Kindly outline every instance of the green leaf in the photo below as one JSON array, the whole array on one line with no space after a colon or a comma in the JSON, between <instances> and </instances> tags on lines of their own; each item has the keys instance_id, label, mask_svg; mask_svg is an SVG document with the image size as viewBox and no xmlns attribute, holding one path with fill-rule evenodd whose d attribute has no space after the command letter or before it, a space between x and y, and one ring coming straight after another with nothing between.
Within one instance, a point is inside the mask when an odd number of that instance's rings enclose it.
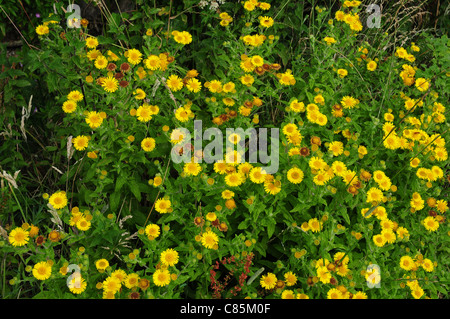
<instances>
[{"instance_id":1,"label":"green leaf","mask_svg":"<svg viewBox=\"0 0 450 319\"><path fill-rule=\"evenodd\" d=\"M128 185L130 190L138 201L141 201L141 192L138 183L134 180L132 180Z\"/></svg>"},{"instance_id":2,"label":"green leaf","mask_svg":"<svg viewBox=\"0 0 450 319\"><path fill-rule=\"evenodd\" d=\"M117 179L115 187L115 192L119 192L121 190L123 186L127 181L127 180L126 176L122 175L119 175L119 177Z\"/></svg>"},{"instance_id":3,"label":"green leaf","mask_svg":"<svg viewBox=\"0 0 450 319\"><path fill-rule=\"evenodd\" d=\"M112 211L116 211L118 208L120 201L121 196L120 192L112 192L110 196L110 207Z\"/></svg>"}]
</instances>

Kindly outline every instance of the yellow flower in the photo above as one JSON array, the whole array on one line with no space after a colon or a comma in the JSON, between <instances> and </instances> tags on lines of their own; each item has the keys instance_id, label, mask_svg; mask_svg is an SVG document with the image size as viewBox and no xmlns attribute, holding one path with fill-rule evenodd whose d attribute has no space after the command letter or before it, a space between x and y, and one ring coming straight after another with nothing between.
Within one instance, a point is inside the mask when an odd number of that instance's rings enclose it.
<instances>
[{"instance_id":1,"label":"yellow flower","mask_svg":"<svg viewBox=\"0 0 450 319\"><path fill-rule=\"evenodd\" d=\"M194 78L190 78L186 83L186 88L190 91L196 93L200 91L202 87L201 83L198 79Z\"/></svg>"},{"instance_id":2,"label":"yellow flower","mask_svg":"<svg viewBox=\"0 0 450 319\"><path fill-rule=\"evenodd\" d=\"M375 61L371 60L367 65L367 70L372 71L374 71L377 67L377 63Z\"/></svg>"},{"instance_id":3,"label":"yellow flower","mask_svg":"<svg viewBox=\"0 0 450 319\"><path fill-rule=\"evenodd\" d=\"M94 64L97 69L105 69L107 67L108 63L108 62L107 58L101 55L96 58Z\"/></svg>"},{"instance_id":4,"label":"yellow flower","mask_svg":"<svg viewBox=\"0 0 450 319\"><path fill-rule=\"evenodd\" d=\"M277 76L279 79L280 84L285 85L293 85L297 82L296 81L291 71L289 70L288 69L285 73L277 74Z\"/></svg>"},{"instance_id":5,"label":"yellow flower","mask_svg":"<svg viewBox=\"0 0 450 319\"><path fill-rule=\"evenodd\" d=\"M199 163L193 162L189 162L191 163L185 163L183 170L186 174L188 176L196 176L200 173L202 169Z\"/></svg>"},{"instance_id":6,"label":"yellow flower","mask_svg":"<svg viewBox=\"0 0 450 319\"><path fill-rule=\"evenodd\" d=\"M139 276L139 275L135 273L131 273L126 276L124 280L124 284L127 288L131 289L138 286L140 277Z\"/></svg>"},{"instance_id":7,"label":"yellow flower","mask_svg":"<svg viewBox=\"0 0 450 319\"><path fill-rule=\"evenodd\" d=\"M90 49L95 49L98 45L99 44L97 38L93 37L87 37L85 41L86 47Z\"/></svg>"},{"instance_id":8,"label":"yellow flower","mask_svg":"<svg viewBox=\"0 0 450 319\"><path fill-rule=\"evenodd\" d=\"M296 167L292 167L287 173L287 177L290 182L294 184L298 184L299 183L303 180L304 176L304 174L302 170Z\"/></svg>"},{"instance_id":9,"label":"yellow flower","mask_svg":"<svg viewBox=\"0 0 450 319\"><path fill-rule=\"evenodd\" d=\"M119 291L122 285L120 280L114 277L110 276L109 275L102 283L102 285L104 292L109 292L113 294L113 295L118 291Z\"/></svg>"},{"instance_id":10,"label":"yellow flower","mask_svg":"<svg viewBox=\"0 0 450 319\"><path fill-rule=\"evenodd\" d=\"M50 264L47 262L42 261L44 262L39 262L36 264L35 265L32 271L34 277L39 280L45 280L49 278L50 278L52 272L52 268Z\"/></svg>"},{"instance_id":11,"label":"yellow flower","mask_svg":"<svg viewBox=\"0 0 450 319\"><path fill-rule=\"evenodd\" d=\"M262 276L260 280L260 286L267 290L270 290L276 287L277 281L275 274L271 273L267 273L267 274Z\"/></svg>"},{"instance_id":12,"label":"yellow flower","mask_svg":"<svg viewBox=\"0 0 450 319\"><path fill-rule=\"evenodd\" d=\"M175 75L170 75L166 81L167 86L173 91L175 92L181 90L183 87L183 83L182 79L179 76Z\"/></svg>"},{"instance_id":13,"label":"yellow flower","mask_svg":"<svg viewBox=\"0 0 450 319\"><path fill-rule=\"evenodd\" d=\"M156 238L160 235L160 227L156 224L150 224L148 225L147 225L144 231L145 231L145 233L150 240L152 240Z\"/></svg>"},{"instance_id":14,"label":"yellow flower","mask_svg":"<svg viewBox=\"0 0 450 319\"><path fill-rule=\"evenodd\" d=\"M106 270L106 269L109 265L109 264L108 260L104 259L100 259L95 262L95 267L96 265L97 270L102 271Z\"/></svg>"},{"instance_id":15,"label":"yellow flower","mask_svg":"<svg viewBox=\"0 0 450 319\"><path fill-rule=\"evenodd\" d=\"M344 147L342 142L338 141L333 141L335 142L331 142L328 147L329 151L333 153L333 156L337 156L342 154L344 150Z\"/></svg>"},{"instance_id":16,"label":"yellow flower","mask_svg":"<svg viewBox=\"0 0 450 319\"><path fill-rule=\"evenodd\" d=\"M245 74L244 76L240 77L240 80L243 85L250 86L254 83L254 78L253 76L249 74Z\"/></svg>"},{"instance_id":17,"label":"yellow flower","mask_svg":"<svg viewBox=\"0 0 450 319\"><path fill-rule=\"evenodd\" d=\"M415 263L413 259L409 256L404 256L400 258L400 267L403 269L408 271L412 269L415 265Z\"/></svg>"},{"instance_id":18,"label":"yellow flower","mask_svg":"<svg viewBox=\"0 0 450 319\"><path fill-rule=\"evenodd\" d=\"M153 111L152 110L152 106L147 104L148 103L145 103L141 106L136 110L136 115L138 120L145 123L151 120L152 118Z\"/></svg>"},{"instance_id":19,"label":"yellow flower","mask_svg":"<svg viewBox=\"0 0 450 319\"><path fill-rule=\"evenodd\" d=\"M335 288L331 288L327 293L327 299L343 299L343 295L341 291L339 289Z\"/></svg>"},{"instance_id":20,"label":"yellow flower","mask_svg":"<svg viewBox=\"0 0 450 319\"><path fill-rule=\"evenodd\" d=\"M217 235L213 232L209 230L209 231L204 232L201 236L201 242L203 246L209 249L215 249L216 245L217 246L219 239Z\"/></svg>"},{"instance_id":21,"label":"yellow flower","mask_svg":"<svg viewBox=\"0 0 450 319\"><path fill-rule=\"evenodd\" d=\"M76 110L77 106L77 103L73 100L68 100L63 103L62 108L65 113L72 113Z\"/></svg>"},{"instance_id":22,"label":"yellow flower","mask_svg":"<svg viewBox=\"0 0 450 319\"><path fill-rule=\"evenodd\" d=\"M168 270L158 269L157 269L153 275L153 280L155 285L161 287L169 285L171 280L170 272Z\"/></svg>"},{"instance_id":23,"label":"yellow flower","mask_svg":"<svg viewBox=\"0 0 450 319\"><path fill-rule=\"evenodd\" d=\"M171 248L169 248L162 252L160 256L160 259L163 264L169 266L173 266L177 264L179 260L179 256L178 252Z\"/></svg>"},{"instance_id":24,"label":"yellow flower","mask_svg":"<svg viewBox=\"0 0 450 319\"><path fill-rule=\"evenodd\" d=\"M119 84L118 86L118 81L113 77L111 76L109 76L105 78L104 77L103 81L101 85L104 89L107 92L112 93L116 91L117 91Z\"/></svg>"},{"instance_id":25,"label":"yellow flower","mask_svg":"<svg viewBox=\"0 0 450 319\"><path fill-rule=\"evenodd\" d=\"M86 280L78 273L76 273L78 274L73 276L71 281L68 282L68 287L71 292L75 294L80 294L85 291L85 290L87 286Z\"/></svg>"},{"instance_id":26,"label":"yellow flower","mask_svg":"<svg viewBox=\"0 0 450 319\"><path fill-rule=\"evenodd\" d=\"M428 80L424 78L417 78L415 82L415 85L420 92L424 92L428 90L430 86L430 80Z\"/></svg>"},{"instance_id":27,"label":"yellow flower","mask_svg":"<svg viewBox=\"0 0 450 319\"><path fill-rule=\"evenodd\" d=\"M84 217L80 217L76 223L76 227L80 230L83 231L87 231L91 226L91 222Z\"/></svg>"},{"instance_id":28,"label":"yellow flower","mask_svg":"<svg viewBox=\"0 0 450 319\"><path fill-rule=\"evenodd\" d=\"M64 208L67 204L68 200L67 201L66 193L63 191L58 191L51 195L49 199L49 203L51 204L54 209L60 209Z\"/></svg>"},{"instance_id":29,"label":"yellow flower","mask_svg":"<svg viewBox=\"0 0 450 319\"><path fill-rule=\"evenodd\" d=\"M168 213L172 210L171 205L171 201L167 199L161 198L157 200L155 204L155 210L160 213L165 214L163 213Z\"/></svg>"},{"instance_id":30,"label":"yellow flower","mask_svg":"<svg viewBox=\"0 0 450 319\"><path fill-rule=\"evenodd\" d=\"M20 227L17 227L11 231L8 238L11 245L16 246L23 246L27 244L29 240L29 232Z\"/></svg>"},{"instance_id":31,"label":"yellow flower","mask_svg":"<svg viewBox=\"0 0 450 319\"><path fill-rule=\"evenodd\" d=\"M436 218L432 216L427 216L422 222L422 223L427 230L431 232L434 231L436 231L439 227L439 223L436 219Z\"/></svg>"},{"instance_id":32,"label":"yellow flower","mask_svg":"<svg viewBox=\"0 0 450 319\"><path fill-rule=\"evenodd\" d=\"M225 178L225 182L228 186L232 187L236 187L239 186L245 182L245 176L244 176L240 173L236 172L232 172L232 173L227 174Z\"/></svg>"},{"instance_id":33,"label":"yellow flower","mask_svg":"<svg viewBox=\"0 0 450 319\"><path fill-rule=\"evenodd\" d=\"M73 144L75 149L79 151L85 150L87 148L89 141L89 137L84 135L82 135L74 138L72 141Z\"/></svg>"},{"instance_id":34,"label":"yellow flower","mask_svg":"<svg viewBox=\"0 0 450 319\"><path fill-rule=\"evenodd\" d=\"M135 99L138 100L142 100L146 97L146 93L142 89L138 88L133 92L133 95L135 95Z\"/></svg>"},{"instance_id":35,"label":"yellow flower","mask_svg":"<svg viewBox=\"0 0 450 319\"><path fill-rule=\"evenodd\" d=\"M188 44L192 42L192 36L189 32L185 31L180 32L178 31L173 31L171 34L173 35L174 39L176 42L184 45Z\"/></svg>"},{"instance_id":36,"label":"yellow flower","mask_svg":"<svg viewBox=\"0 0 450 319\"><path fill-rule=\"evenodd\" d=\"M131 49L125 52L127 53L127 58L128 62L134 65L138 64L141 62L142 58L142 54L139 50L135 49Z\"/></svg>"},{"instance_id":37,"label":"yellow flower","mask_svg":"<svg viewBox=\"0 0 450 319\"><path fill-rule=\"evenodd\" d=\"M308 221L308 223L309 229L313 232L319 232L323 227L322 222L320 222L317 218L313 218Z\"/></svg>"},{"instance_id":38,"label":"yellow flower","mask_svg":"<svg viewBox=\"0 0 450 319\"><path fill-rule=\"evenodd\" d=\"M266 28L271 28L269 27L273 26L274 22L273 18L266 16L260 18L260 25Z\"/></svg>"},{"instance_id":39,"label":"yellow flower","mask_svg":"<svg viewBox=\"0 0 450 319\"><path fill-rule=\"evenodd\" d=\"M85 120L91 129L95 129L99 127L102 123L103 121L103 117L98 112L94 111L91 111L87 113Z\"/></svg>"},{"instance_id":40,"label":"yellow flower","mask_svg":"<svg viewBox=\"0 0 450 319\"><path fill-rule=\"evenodd\" d=\"M338 69L337 72L341 79L342 78L343 78L348 75L348 71L345 69Z\"/></svg>"},{"instance_id":41,"label":"yellow flower","mask_svg":"<svg viewBox=\"0 0 450 319\"><path fill-rule=\"evenodd\" d=\"M159 57L159 56L154 55L150 55L147 59L145 59L144 63L147 68L151 70L156 70L160 68L161 66L161 61Z\"/></svg>"},{"instance_id":42,"label":"yellow flower","mask_svg":"<svg viewBox=\"0 0 450 319\"><path fill-rule=\"evenodd\" d=\"M328 44L326 45L330 45L336 43L336 40L332 37L325 37L323 40Z\"/></svg>"},{"instance_id":43,"label":"yellow flower","mask_svg":"<svg viewBox=\"0 0 450 319\"><path fill-rule=\"evenodd\" d=\"M46 25L38 25L35 30L37 34L41 36L49 33L49 27Z\"/></svg>"},{"instance_id":44,"label":"yellow flower","mask_svg":"<svg viewBox=\"0 0 450 319\"><path fill-rule=\"evenodd\" d=\"M71 91L67 96L67 99L70 100L72 100L76 102L79 102L83 100L83 95L80 91L74 90L75 91Z\"/></svg>"},{"instance_id":45,"label":"yellow flower","mask_svg":"<svg viewBox=\"0 0 450 319\"><path fill-rule=\"evenodd\" d=\"M153 151L156 145L156 143L154 139L150 137L146 137L148 138L144 138L141 143L141 147L145 152L149 152Z\"/></svg>"}]
</instances>

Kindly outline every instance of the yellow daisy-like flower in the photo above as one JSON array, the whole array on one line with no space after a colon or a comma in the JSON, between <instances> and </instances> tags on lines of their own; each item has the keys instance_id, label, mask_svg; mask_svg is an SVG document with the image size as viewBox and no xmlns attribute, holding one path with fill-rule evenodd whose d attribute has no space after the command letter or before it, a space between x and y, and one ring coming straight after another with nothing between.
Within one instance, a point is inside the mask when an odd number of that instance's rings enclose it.
<instances>
[{"instance_id":1,"label":"yellow daisy-like flower","mask_svg":"<svg viewBox=\"0 0 450 319\"><path fill-rule=\"evenodd\" d=\"M63 103L62 108L65 113L71 113L75 112L75 111L77 107L77 103L73 100L68 100Z\"/></svg>"},{"instance_id":2,"label":"yellow daisy-like flower","mask_svg":"<svg viewBox=\"0 0 450 319\"><path fill-rule=\"evenodd\" d=\"M46 25L38 25L35 30L37 34L41 36L49 33L49 27Z\"/></svg>"},{"instance_id":3,"label":"yellow daisy-like flower","mask_svg":"<svg viewBox=\"0 0 450 319\"><path fill-rule=\"evenodd\" d=\"M381 190L377 188L373 187L369 189L369 190L367 193L367 197L366 202L370 203L375 202L381 202L383 197L383 194Z\"/></svg>"},{"instance_id":4,"label":"yellow daisy-like flower","mask_svg":"<svg viewBox=\"0 0 450 319\"><path fill-rule=\"evenodd\" d=\"M313 218L308 221L308 223L309 229L313 232L319 232L323 227L322 222L320 222L317 218Z\"/></svg>"},{"instance_id":5,"label":"yellow daisy-like flower","mask_svg":"<svg viewBox=\"0 0 450 319\"><path fill-rule=\"evenodd\" d=\"M76 102L79 102L83 100L83 95L80 91L76 90L73 91L72 91L67 95L67 99L70 100L72 100Z\"/></svg>"},{"instance_id":6,"label":"yellow daisy-like flower","mask_svg":"<svg viewBox=\"0 0 450 319\"><path fill-rule=\"evenodd\" d=\"M147 225L144 231L147 236L150 240L152 240L156 238L160 235L160 226L156 224L151 224Z\"/></svg>"},{"instance_id":7,"label":"yellow daisy-like flower","mask_svg":"<svg viewBox=\"0 0 450 319\"><path fill-rule=\"evenodd\" d=\"M175 75L170 75L166 81L167 86L173 91L175 92L181 90L183 87L183 81L179 76Z\"/></svg>"},{"instance_id":8,"label":"yellow daisy-like flower","mask_svg":"<svg viewBox=\"0 0 450 319\"><path fill-rule=\"evenodd\" d=\"M189 32L185 31L180 32L178 31L173 31L172 34L176 42L184 45L188 44L192 42L192 36Z\"/></svg>"},{"instance_id":9,"label":"yellow daisy-like flower","mask_svg":"<svg viewBox=\"0 0 450 319\"><path fill-rule=\"evenodd\" d=\"M340 78L343 78L348 75L348 71L345 69L338 69L337 72Z\"/></svg>"},{"instance_id":10,"label":"yellow daisy-like flower","mask_svg":"<svg viewBox=\"0 0 450 319\"><path fill-rule=\"evenodd\" d=\"M160 259L163 264L169 266L173 266L177 264L179 260L179 255L177 251L171 248L169 248L162 252L160 256Z\"/></svg>"},{"instance_id":11,"label":"yellow daisy-like flower","mask_svg":"<svg viewBox=\"0 0 450 319\"><path fill-rule=\"evenodd\" d=\"M239 186L245 182L245 176L238 172L233 172L231 173L226 175L225 179L225 183L229 186L231 187L235 187Z\"/></svg>"},{"instance_id":12,"label":"yellow daisy-like flower","mask_svg":"<svg viewBox=\"0 0 450 319\"><path fill-rule=\"evenodd\" d=\"M169 270L157 269L153 275L153 280L155 285L161 287L169 285L171 280L171 276Z\"/></svg>"},{"instance_id":13,"label":"yellow daisy-like flower","mask_svg":"<svg viewBox=\"0 0 450 319\"><path fill-rule=\"evenodd\" d=\"M257 67L259 66L263 66L264 62L264 60L261 56L257 55L250 57L250 59L252 64Z\"/></svg>"},{"instance_id":14,"label":"yellow daisy-like flower","mask_svg":"<svg viewBox=\"0 0 450 319\"><path fill-rule=\"evenodd\" d=\"M80 230L83 231L87 231L91 226L91 222L84 217L80 217L76 223L76 227Z\"/></svg>"},{"instance_id":15,"label":"yellow daisy-like flower","mask_svg":"<svg viewBox=\"0 0 450 319\"><path fill-rule=\"evenodd\" d=\"M109 265L109 264L108 260L107 260L103 258L104 259L100 259L95 262L95 267L96 265L97 270L101 271L105 271L106 269Z\"/></svg>"},{"instance_id":16,"label":"yellow daisy-like flower","mask_svg":"<svg viewBox=\"0 0 450 319\"><path fill-rule=\"evenodd\" d=\"M191 163L185 163L183 170L186 174L188 176L196 176L200 173L202 169L199 163L193 162L189 162Z\"/></svg>"},{"instance_id":17,"label":"yellow daisy-like flower","mask_svg":"<svg viewBox=\"0 0 450 319\"><path fill-rule=\"evenodd\" d=\"M131 289L138 286L140 277L139 276L137 273L131 273L126 276L124 280L124 285L129 289Z\"/></svg>"},{"instance_id":18,"label":"yellow daisy-like flower","mask_svg":"<svg viewBox=\"0 0 450 319\"><path fill-rule=\"evenodd\" d=\"M436 218L432 216L427 216L422 222L422 223L427 230L431 232L432 232L436 231L439 227L439 223L436 219Z\"/></svg>"},{"instance_id":19,"label":"yellow daisy-like flower","mask_svg":"<svg viewBox=\"0 0 450 319\"><path fill-rule=\"evenodd\" d=\"M168 212L171 211L171 201L167 199L161 198L157 200L155 204L155 210L158 212L163 214Z\"/></svg>"},{"instance_id":20,"label":"yellow daisy-like flower","mask_svg":"<svg viewBox=\"0 0 450 319\"><path fill-rule=\"evenodd\" d=\"M409 256L404 256L400 258L400 267L403 269L408 271L412 269L415 265L415 263L413 259Z\"/></svg>"},{"instance_id":21,"label":"yellow daisy-like flower","mask_svg":"<svg viewBox=\"0 0 450 319\"><path fill-rule=\"evenodd\" d=\"M79 151L85 150L88 146L89 142L89 137L84 135L82 135L74 138L72 141L74 148Z\"/></svg>"},{"instance_id":22,"label":"yellow daisy-like flower","mask_svg":"<svg viewBox=\"0 0 450 319\"><path fill-rule=\"evenodd\" d=\"M29 232L20 227L17 227L11 231L8 238L11 245L16 246L23 246L27 244L29 240Z\"/></svg>"},{"instance_id":23,"label":"yellow daisy-like flower","mask_svg":"<svg viewBox=\"0 0 450 319\"><path fill-rule=\"evenodd\" d=\"M375 245L379 247L383 247L385 245L386 241L384 237L380 234L376 234L378 235L373 236L373 241Z\"/></svg>"},{"instance_id":24,"label":"yellow daisy-like flower","mask_svg":"<svg viewBox=\"0 0 450 319\"><path fill-rule=\"evenodd\" d=\"M290 271L284 274L285 281L287 286L292 286L296 284L297 282L297 276L292 272Z\"/></svg>"},{"instance_id":25,"label":"yellow daisy-like flower","mask_svg":"<svg viewBox=\"0 0 450 319\"><path fill-rule=\"evenodd\" d=\"M118 291L119 291L122 285L120 280L114 277L110 276L109 275L102 283L102 287L105 293L106 292L110 292L113 294L114 294Z\"/></svg>"},{"instance_id":26,"label":"yellow daisy-like flower","mask_svg":"<svg viewBox=\"0 0 450 319\"><path fill-rule=\"evenodd\" d=\"M377 67L377 63L375 61L371 60L368 64L367 62L367 70L372 71L374 71Z\"/></svg>"},{"instance_id":27,"label":"yellow daisy-like flower","mask_svg":"<svg viewBox=\"0 0 450 319\"><path fill-rule=\"evenodd\" d=\"M138 64L141 62L142 58L142 54L139 50L135 49L131 49L125 52L127 53L127 58L128 62L134 65Z\"/></svg>"},{"instance_id":28,"label":"yellow daisy-like flower","mask_svg":"<svg viewBox=\"0 0 450 319\"><path fill-rule=\"evenodd\" d=\"M95 129L99 127L102 123L104 118L101 115L101 114L95 111L90 111L86 116L85 120L91 129Z\"/></svg>"},{"instance_id":29,"label":"yellow daisy-like flower","mask_svg":"<svg viewBox=\"0 0 450 319\"><path fill-rule=\"evenodd\" d=\"M339 289L335 288L331 288L327 293L327 299L343 299L343 295L341 291Z\"/></svg>"},{"instance_id":30,"label":"yellow daisy-like flower","mask_svg":"<svg viewBox=\"0 0 450 319\"><path fill-rule=\"evenodd\" d=\"M153 151L156 145L155 139L154 139L150 137L146 137L148 138L144 138L141 143L141 147L145 152L149 152Z\"/></svg>"},{"instance_id":31,"label":"yellow daisy-like flower","mask_svg":"<svg viewBox=\"0 0 450 319\"><path fill-rule=\"evenodd\" d=\"M151 55L144 61L145 67L151 70L156 70L160 68L161 66L161 61L159 57L160 56L152 55Z\"/></svg>"},{"instance_id":32,"label":"yellow daisy-like flower","mask_svg":"<svg viewBox=\"0 0 450 319\"><path fill-rule=\"evenodd\" d=\"M86 47L90 49L95 49L99 44L98 40L96 39L98 38L92 37L87 37L85 41Z\"/></svg>"},{"instance_id":33,"label":"yellow daisy-like flower","mask_svg":"<svg viewBox=\"0 0 450 319\"><path fill-rule=\"evenodd\" d=\"M141 106L139 106L139 107L136 111L136 116L139 121L145 123L151 120L152 118L152 111L151 107L152 106L145 103Z\"/></svg>"},{"instance_id":34,"label":"yellow daisy-like flower","mask_svg":"<svg viewBox=\"0 0 450 319\"><path fill-rule=\"evenodd\" d=\"M33 276L37 279L40 280L45 280L49 278L50 278L52 272L52 268L50 264L48 262L44 261L43 262L39 262L36 264L35 265L32 271Z\"/></svg>"},{"instance_id":35,"label":"yellow daisy-like flower","mask_svg":"<svg viewBox=\"0 0 450 319\"><path fill-rule=\"evenodd\" d=\"M344 146L342 142L338 141L333 141L335 142L331 142L328 147L329 151L333 153L333 156L338 156L342 154L343 154L344 150Z\"/></svg>"},{"instance_id":36,"label":"yellow daisy-like flower","mask_svg":"<svg viewBox=\"0 0 450 319\"><path fill-rule=\"evenodd\" d=\"M218 243L219 241L219 237L214 232L210 231L205 231L201 236L201 242L203 246L209 249L214 249Z\"/></svg>"},{"instance_id":37,"label":"yellow daisy-like flower","mask_svg":"<svg viewBox=\"0 0 450 319\"><path fill-rule=\"evenodd\" d=\"M350 96L344 96L341 101L341 105L346 109L351 109L356 106L359 102L358 100Z\"/></svg>"},{"instance_id":38,"label":"yellow daisy-like flower","mask_svg":"<svg viewBox=\"0 0 450 319\"><path fill-rule=\"evenodd\" d=\"M94 66L98 69L105 69L107 67L108 63L108 62L107 58L102 55L100 56L99 56L95 59Z\"/></svg>"},{"instance_id":39,"label":"yellow daisy-like flower","mask_svg":"<svg viewBox=\"0 0 450 319\"><path fill-rule=\"evenodd\" d=\"M192 114L191 110L182 106L177 109L176 108L175 115L176 119L181 122L188 122Z\"/></svg>"},{"instance_id":40,"label":"yellow daisy-like flower","mask_svg":"<svg viewBox=\"0 0 450 319\"><path fill-rule=\"evenodd\" d=\"M58 191L50 196L49 201L49 202L55 210L56 209L61 209L65 207L67 205L68 201L66 195L67 194L63 191Z\"/></svg>"},{"instance_id":41,"label":"yellow daisy-like flower","mask_svg":"<svg viewBox=\"0 0 450 319\"><path fill-rule=\"evenodd\" d=\"M277 74L278 80L279 78L279 83L283 85L294 85L296 82L295 78L290 70L287 70L285 73Z\"/></svg>"},{"instance_id":42,"label":"yellow daisy-like flower","mask_svg":"<svg viewBox=\"0 0 450 319\"><path fill-rule=\"evenodd\" d=\"M302 170L296 167L292 168L287 172L287 177L290 182L294 184L298 184L303 180L304 176L304 174Z\"/></svg>"},{"instance_id":43,"label":"yellow daisy-like flower","mask_svg":"<svg viewBox=\"0 0 450 319\"><path fill-rule=\"evenodd\" d=\"M202 86L201 82L198 79L194 78L190 78L186 83L186 85L185 85L188 90L194 93L198 93L201 90Z\"/></svg>"},{"instance_id":44,"label":"yellow daisy-like flower","mask_svg":"<svg viewBox=\"0 0 450 319\"><path fill-rule=\"evenodd\" d=\"M424 78L417 78L415 82L415 85L417 89L421 92L424 92L428 90L430 86L430 81Z\"/></svg>"},{"instance_id":45,"label":"yellow daisy-like flower","mask_svg":"<svg viewBox=\"0 0 450 319\"><path fill-rule=\"evenodd\" d=\"M117 90L119 86L117 79L111 76L112 77L107 77L103 79L102 86L106 92L113 93L113 92L118 91Z\"/></svg>"},{"instance_id":46,"label":"yellow daisy-like flower","mask_svg":"<svg viewBox=\"0 0 450 319\"><path fill-rule=\"evenodd\" d=\"M269 27L273 26L274 22L273 18L266 16L260 18L260 25L266 28L271 28Z\"/></svg>"},{"instance_id":47,"label":"yellow daisy-like flower","mask_svg":"<svg viewBox=\"0 0 450 319\"><path fill-rule=\"evenodd\" d=\"M68 282L68 287L71 292L75 294L80 294L86 290L87 284L86 280L80 275L79 274L73 276L71 281Z\"/></svg>"},{"instance_id":48,"label":"yellow daisy-like flower","mask_svg":"<svg viewBox=\"0 0 450 319\"><path fill-rule=\"evenodd\" d=\"M260 283L261 287L267 290L270 290L275 288L277 283L277 279L275 274L271 273L267 273L267 274L262 276L260 280Z\"/></svg>"},{"instance_id":49,"label":"yellow daisy-like flower","mask_svg":"<svg viewBox=\"0 0 450 319\"><path fill-rule=\"evenodd\" d=\"M145 91L139 88L137 89L133 92L133 94L136 100L143 100L146 96L146 95Z\"/></svg>"},{"instance_id":50,"label":"yellow daisy-like flower","mask_svg":"<svg viewBox=\"0 0 450 319\"><path fill-rule=\"evenodd\" d=\"M250 74L245 74L244 76L240 77L240 80L243 85L250 86L254 83L254 77Z\"/></svg>"}]
</instances>

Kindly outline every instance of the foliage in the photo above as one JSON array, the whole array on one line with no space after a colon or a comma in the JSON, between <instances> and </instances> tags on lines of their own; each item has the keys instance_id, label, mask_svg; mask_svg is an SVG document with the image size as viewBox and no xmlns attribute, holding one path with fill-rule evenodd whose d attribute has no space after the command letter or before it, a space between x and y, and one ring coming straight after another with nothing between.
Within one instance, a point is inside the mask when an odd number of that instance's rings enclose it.
<instances>
[{"instance_id":1,"label":"foliage","mask_svg":"<svg viewBox=\"0 0 450 319\"><path fill-rule=\"evenodd\" d=\"M72 29L67 20L71 13L60 8L33 31L39 42L24 47L17 57L7 58L3 47L1 60L2 118L0 221L2 262L1 289L3 298L329 298L442 298L448 295L448 123L446 119L450 69L448 36L423 32L404 38L411 11L382 21L381 28L367 29L365 7L358 1L334 2L327 7L308 2L274 1L271 5L255 1L225 2L215 11L197 1L172 2L164 7L137 1L138 10L116 13L99 7L106 22L102 34L92 34L89 20L71 21L82 25ZM205 155L195 149L190 163L174 163L172 153L186 152L193 142L185 139L176 144L176 130L182 127L194 133L194 121L202 120L202 136L207 128L279 128L280 147L271 146L268 152L279 155L279 170L272 174L252 175L262 163L237 163L224 160L223 165L192 161ZM197 80L202 89L193 88ZM231 176L243 181L234 183Z\"/></svg>"}]
</instances>

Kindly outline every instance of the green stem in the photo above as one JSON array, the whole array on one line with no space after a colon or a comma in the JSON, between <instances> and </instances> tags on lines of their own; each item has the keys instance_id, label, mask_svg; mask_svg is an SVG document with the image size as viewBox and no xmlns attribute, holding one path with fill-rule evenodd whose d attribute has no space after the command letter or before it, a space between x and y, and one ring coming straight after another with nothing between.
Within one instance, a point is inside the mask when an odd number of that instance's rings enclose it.
<instances>
[{"instance_id":1,"label":"green stem","mask_svg":"<svg viewBox=\"0 0 450 319\"><path fill-rule=\"evenodd\" d=\"M9 186L14 197L17 203L22 214L22 216L24 220L24 222L26 222L26 218L24 212L16 195L14 191L12 186L10 184Z\"/></svg>"}]
</instances>

